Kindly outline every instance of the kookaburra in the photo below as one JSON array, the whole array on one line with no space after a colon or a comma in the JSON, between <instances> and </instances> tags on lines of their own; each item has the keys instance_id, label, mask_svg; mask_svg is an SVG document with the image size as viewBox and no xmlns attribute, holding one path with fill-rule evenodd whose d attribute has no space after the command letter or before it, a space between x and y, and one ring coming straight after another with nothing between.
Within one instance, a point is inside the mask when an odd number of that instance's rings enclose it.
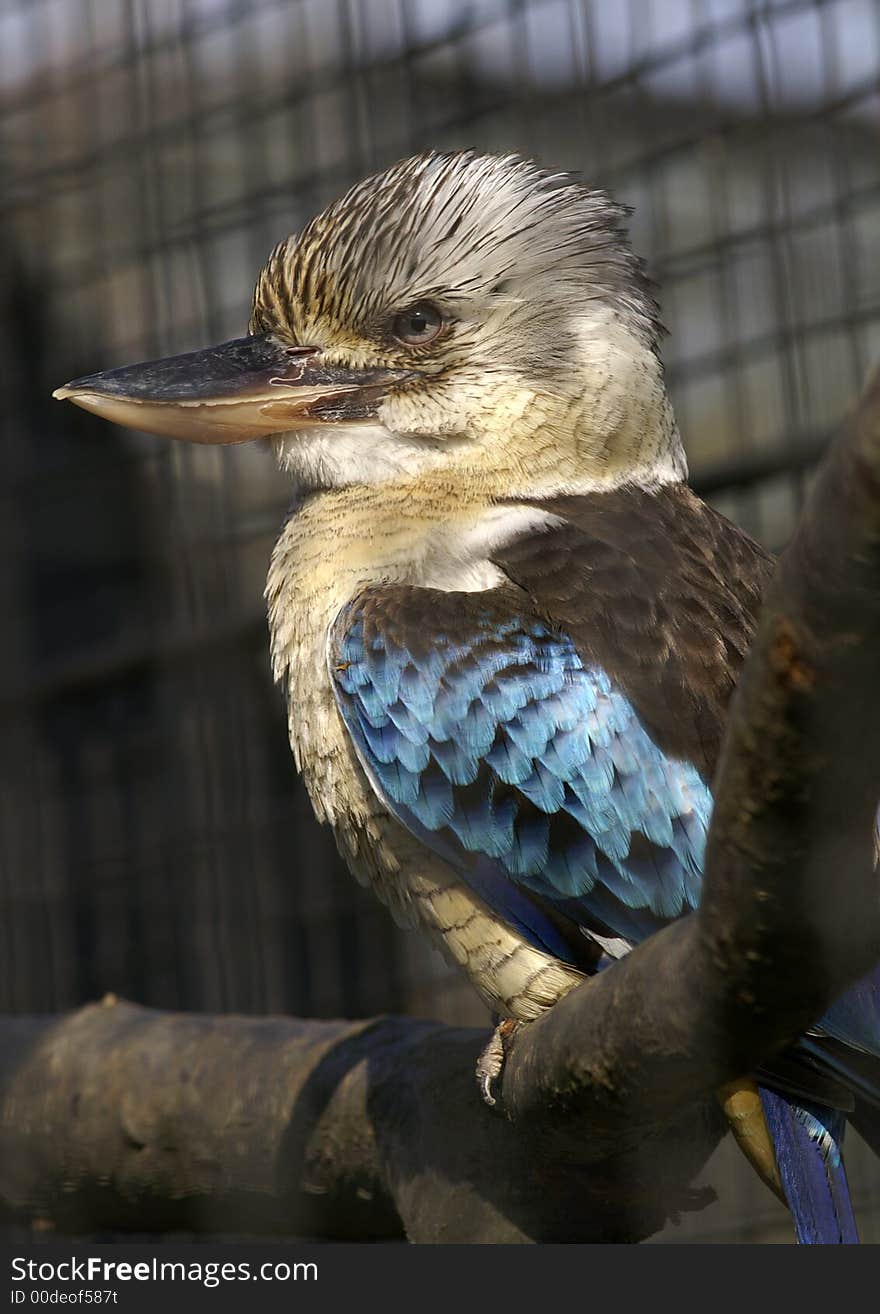
<instances>
[{"instance_id":1,"label":"kookaburra","mask_svg":"<svg viewBox=\"0 0 880 1314\"><path fill-rule=\"evenodd\" d=\"M273 251L257 282L248 336L211 349L80 378L55 393L122 425L189 441L226 444L266 438L295 486L295 503L271 557L267 588L274 673L287 691L290 741L318 819L331 825L346 862L405 923L420 926L507 1023L533 1019L584 978L698 903L713 778L730 697L749 645L772 559L688 489L684 451L664 384L656 305L624 230L625 211L604 193L517 157L433 152L408 159L359 184ZM776 1145L764 1175L779 1173L801 1241L856 1239L839 1150L849 1093L841 1046L880 1056L876 990L864 984L830 1010L778 1073L770 1066L750 1090ZM836 1109L811 1102L811 1074L820 1068L843 1094ZM481 1073L488 1090L494 1047Z\"/></svg>"}]
</instances>

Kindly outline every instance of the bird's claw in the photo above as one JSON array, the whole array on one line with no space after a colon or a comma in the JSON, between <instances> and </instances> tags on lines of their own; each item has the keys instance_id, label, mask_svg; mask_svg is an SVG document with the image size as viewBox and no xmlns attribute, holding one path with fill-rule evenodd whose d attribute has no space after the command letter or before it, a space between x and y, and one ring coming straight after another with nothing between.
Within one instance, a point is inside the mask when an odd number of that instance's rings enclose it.
<instances>
[{"instance_id":1,"label":"bird's claw","mask_svg":"<svg viewBox=\"0 0 880 1314\"><path fill-rule=\"evenodd\" d=\"M503 1019L495 1028L488 1042L480 1054L476 1066L476 1077L481 1096L485 1104L492 1109L497 1103L492 1087L502 1073L509 1044L520 1024L516 1019Z\"/></svg>"}]
</instances>

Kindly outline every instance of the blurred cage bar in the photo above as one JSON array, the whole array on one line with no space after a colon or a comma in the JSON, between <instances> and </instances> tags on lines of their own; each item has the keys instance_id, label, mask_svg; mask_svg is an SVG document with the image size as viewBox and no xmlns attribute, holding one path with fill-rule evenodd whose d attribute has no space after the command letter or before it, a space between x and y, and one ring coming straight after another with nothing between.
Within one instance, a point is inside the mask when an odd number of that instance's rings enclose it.
<instances>
[{"instance_id":1,"label":"blurred cage bar","mask_svg":"<svg viewBox=\"0 0 880 1314\"><path fill-rule=\"evenodd\" d=\"M880 11L875 0L361 0L0 0L0 346L3 437L0 868L0 1009L13 1012L62 1009L111 991L160 1007L324 1015L411 1011L464 1022L486 1020L475 998L416 937L404 935L340 866L328 834L314 825L289 757L281 699L270 683L262 593L267 557L289 493L267 453L250 449L191 449L116 430L48 398L52 387L80 373L240 335L257 270L274 244L361 175L426 146L517 150L606 186L635 208L632 235L662 290L668 376L697 484L729 516L775 548L793 526L810 466L880 352ZM710 1175L723 1200L663 1238L787 1239L785 1214L726 1149ZM850 1172L876 1233L879 1171L856 1146Z\"/></svg>"}]
</instances>

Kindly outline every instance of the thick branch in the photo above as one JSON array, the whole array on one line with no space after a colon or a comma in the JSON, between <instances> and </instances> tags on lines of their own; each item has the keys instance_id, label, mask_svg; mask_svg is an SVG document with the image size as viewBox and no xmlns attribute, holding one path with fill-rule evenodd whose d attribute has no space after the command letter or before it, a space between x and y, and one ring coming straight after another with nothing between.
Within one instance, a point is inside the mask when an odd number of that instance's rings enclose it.
<instances>
[{"instance_id":1,"label":"thick branch","mask_svg":"<svg viewBox=\"0 0 880 1314\"><path fill-rule=\"evenodd\" d=\"M3 1024L0 1194L14 1210L38 1208L68 1225L189 1226L292 1230L379 1237L400 1232L422 1240L634 1239L659 1226L668 1211L688 1202L683 1188L719 1133L711 1092L749 1070L803 1030L880 955L871 829L880 787L880 587L880 380L876 380L819 471L803 521L774 578L734 707L718 780L701 907L574 992L516 1038L503 1077L504 1118L493 1117L478 1100L471 1072L483 1035L393 1019L352 1025L164 1016L125 1006L87 1009L69 1018Z\"/></svg>"},{"instance_id":2,"label":"thick branch","mask_svg":"<svg viewBox=\"0 0 880 1314\"><path fill-rule=\"evenodd\" d=\"M404 1019L346 1023L163 1014L113 1001L63 1017L7 1021L0 1026L0 1198L10 1219L50 1218L62 1230L105 1230L298 1233L366 1240L402 1236L419 1241L638 1240L661 1227L670 1213L704 1202L687 1187L721 1134L718 1109L693 1110L631 1157L588 1168L579 1144L549 1144L538 1128L519 1127L489 1112L478 1095L472 1071L486 1034Z\"/></svg>"}]
</instances>

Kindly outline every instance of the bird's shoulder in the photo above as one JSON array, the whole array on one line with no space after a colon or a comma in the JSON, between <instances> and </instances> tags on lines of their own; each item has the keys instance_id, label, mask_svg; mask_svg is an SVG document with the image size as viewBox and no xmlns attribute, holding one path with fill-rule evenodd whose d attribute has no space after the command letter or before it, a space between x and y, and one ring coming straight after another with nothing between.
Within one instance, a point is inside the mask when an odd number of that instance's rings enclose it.
<instances>
[{"instance_id":1,"label":"bird's shoulder","mask_svg":"<svg viewBox=\"0 0 880 1314\"><path fill-rule=\"evenodd\" d=\"M685 483L673 483L650 490L633 486L606 492L561 496L539 502L552 519L551 527L523 535L493 554L493 561L526 596L536 613L570 636L584 660L603 669L631 701L656 740L669 753L695 762L709 779L720 747L727 707L756 627L762 594L773 568L774 558L745 533L697 497Z\"/></svg>"}]
</instances>

